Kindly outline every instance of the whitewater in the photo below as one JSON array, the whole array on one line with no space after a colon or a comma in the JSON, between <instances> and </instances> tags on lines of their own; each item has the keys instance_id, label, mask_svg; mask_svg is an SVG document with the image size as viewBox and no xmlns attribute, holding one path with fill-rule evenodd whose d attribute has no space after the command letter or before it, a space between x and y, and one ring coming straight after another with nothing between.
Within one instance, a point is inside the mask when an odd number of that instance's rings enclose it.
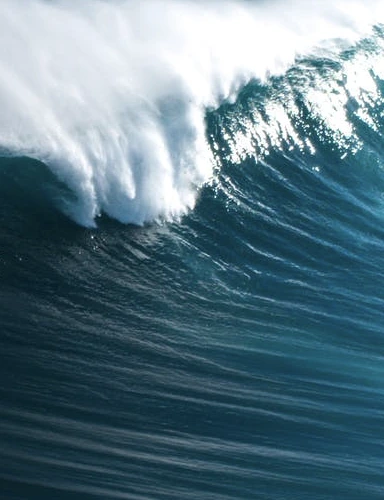
<instances>
[{"instance_id":1,"label":"whitewater","mask_svg":"<svg viewBox=\"0 0 384 500\"><path fill-rule=\"evenodd\" d=\"M99 215L103 213L122 222L138 224L177 217L194 207L201 186L213 180L218 166L206 135L206 113L224 102L233 102L240 89L250 81L268 82L271 76L282 74L299 58L308 55L337 59L341 51L370 33L373 25L384 19L384 6L380 1L271 2L231 1L224 2L152 1L101 0L76 2L61 0L51 2L40 0L0 1L0 149L2 156L29 157L43 162L67 188L52 196L54 203L75 221L84 226L94 226ZM320 93L313 89L311 98L322 109L326 83ZM270 116L280 127L284 119L278 109ZM350 82L354 83L357 96L364 85L354 80L352 67ZM332 106L323 113L334 117Z\"/></svg>"}]
</instances>

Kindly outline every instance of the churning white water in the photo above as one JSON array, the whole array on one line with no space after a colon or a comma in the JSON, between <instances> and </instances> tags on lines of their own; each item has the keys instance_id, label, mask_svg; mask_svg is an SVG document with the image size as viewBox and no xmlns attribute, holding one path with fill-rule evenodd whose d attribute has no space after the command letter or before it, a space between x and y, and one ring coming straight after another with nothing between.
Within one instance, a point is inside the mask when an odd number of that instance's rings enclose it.
<instances>
[{"instance_id":1,"label":"churning white water","mask_svg":"<svg viewBox=\"0 0 384 500\"><path fill-rule=\"evenodd\" d=\"M141 224L146 221L180 215L193 207L199 187L212 177L213 164L205 135L205 110L218 105L222 99L233 98L240 87L252 78L264 79L287 68L297 56L320 46L328 49L350 42L384 18L382 2L376 1L241 1L224 1L138 0L84 0L77 2L66 0L0 0L0 148L3 154L26 155L43 161L76 195L76 202L62 204L68 214L82 225L94 225L96 216L103 212L121 221Z\"/></svg>"}]
</instances>

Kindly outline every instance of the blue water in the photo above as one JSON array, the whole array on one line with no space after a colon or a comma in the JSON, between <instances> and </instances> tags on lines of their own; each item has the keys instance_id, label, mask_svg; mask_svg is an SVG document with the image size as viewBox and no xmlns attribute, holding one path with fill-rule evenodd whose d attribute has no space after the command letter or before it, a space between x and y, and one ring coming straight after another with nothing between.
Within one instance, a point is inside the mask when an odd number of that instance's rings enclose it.
<instances>
[{"instance_id":1,"label":"blue water","mask_svg":"<svg viewBox=\"0 0 384 500\"><path fill-rule=\"evenodd\" d=\"M384 33L378 25L367 36L337 51L299 56L284 72L244 83L233 98L207 108L204 114L204 134L213 165L211 178L197 186L198 175L186 192L178 186L182 207L154 204L142 193L149 188L152 196L165 196L144 177L156 182L137 148L133 168L141 203L127 202L112 180L105 190L99 186L119 173L93 169L97 201L89 213L85 188L75 189L76 162L65 163L58 145L45 143L33 127L25 137L12 121L9 136L1 135L0 182L0 498L5 500L84 499L258 499L279 500L382 499L384 495L384 250L384 156L383 123L384 73L380 66ZM173 174L175 186L183 178L186 158L181 154L193 127L170 127L168 118L187 108L179 99L162 101L166 134L179 137L171 152L173 165L184 165L184 171ZM13 137L31 138L34 147L19 143ZM196 202L188 202L188 190L195 190ZM159 211L152 222L146 218L157 207ZM103 145L109 137L99 128ZM107 156L116 153L98 145Z\"/></svg>"}]
</instances>

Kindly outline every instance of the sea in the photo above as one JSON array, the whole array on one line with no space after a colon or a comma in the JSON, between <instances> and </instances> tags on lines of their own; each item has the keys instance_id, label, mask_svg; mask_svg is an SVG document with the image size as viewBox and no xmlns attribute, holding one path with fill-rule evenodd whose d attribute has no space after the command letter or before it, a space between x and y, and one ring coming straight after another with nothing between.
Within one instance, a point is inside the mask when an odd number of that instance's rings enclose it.
<instances>
[{"instance_id":1,"label":"sea","mask_svg":"<svg viewBox=\"0 0 384 500\"><path fill-rule=\"evenodd\" d=\"M384 490L384 7L383 1L299 0L0 0L0 499L5 500L383 500Z\"/></svg>"}]
</instances>

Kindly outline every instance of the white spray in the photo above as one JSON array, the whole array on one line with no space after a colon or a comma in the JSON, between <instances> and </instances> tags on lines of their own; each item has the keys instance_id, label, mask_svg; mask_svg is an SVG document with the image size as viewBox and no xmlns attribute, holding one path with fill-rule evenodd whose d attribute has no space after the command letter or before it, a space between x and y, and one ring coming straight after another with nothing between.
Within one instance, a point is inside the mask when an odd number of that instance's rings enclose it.
<instances>
[{"instance_id":1,"label":"white spray","mask_svg":"<svg viewBox=\"0 0 384 500\"><path fill-rule=\"evenodd\" d=\"M382 2L368 1L241 1L121 0L84 0L77 2L66 0L0 0L0 149L8 154L25 155L41 160L76 194L77 202L64 208L80 224L91 226L101 211L123 222L143 223L147 221L183 214L194 205L198 188L212 176L212 162L205 136L205 108L218 106L220 100L234 97L238 89L251 78L265 79L269 74L284 71L299 53L305 53L325 39L353 40L375 22L384 18Z\"/></svg>"}]
</instances>

